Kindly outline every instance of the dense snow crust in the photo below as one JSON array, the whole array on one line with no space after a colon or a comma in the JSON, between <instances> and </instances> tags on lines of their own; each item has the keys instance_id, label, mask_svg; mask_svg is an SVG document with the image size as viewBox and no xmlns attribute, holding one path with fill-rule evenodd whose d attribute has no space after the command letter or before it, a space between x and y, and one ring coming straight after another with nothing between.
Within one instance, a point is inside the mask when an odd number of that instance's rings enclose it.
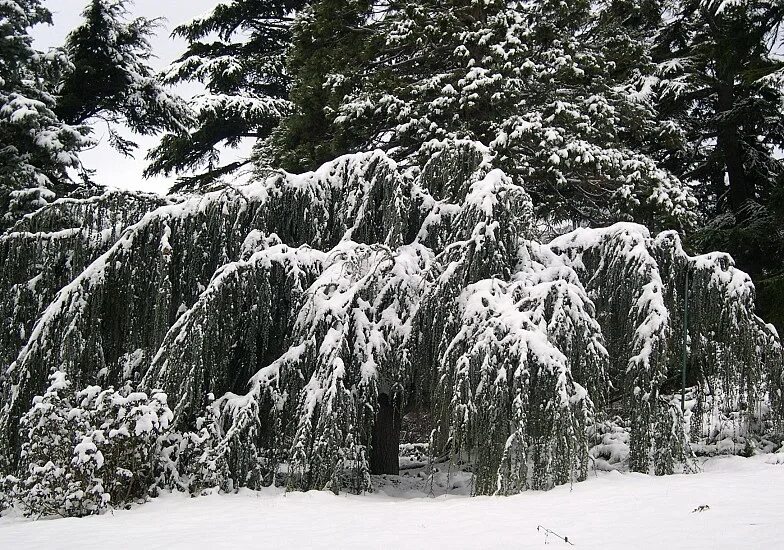
<instances>
[{"instance_id":1,"label":"dense snow crust","mask_svg":"<svg viewBox=\"0 0 784 550\"><path fill-rule=\"evenodd\" d=\"M136 385L151 395L163 391L174 414L171 425L184 432L212 422L199 437L200 462L224 489L284 483L291 488L363 491L371 488L368 454L380 395L390 396L397 409L431 411L430 460L472 465L474 494L509 494L583 480L598 460L610 469L623 460L635 471L663 474L691 468L689 440L708 447L732 435L734 445L777 429L782 417L781 347L774 329L755 316L753 283L726 255L687 256L676 233L651 234L642 226L626 223L599 229L580 229L545 244L532 240L533 207L525 190L492 165L486 148L470 141L429 142L422 168L401 168L381 151L344 156L306 175L278 173L262 181L168 202L137 195L113 193L80 201L59 201L26 218L1 239L4 322L12 321L0 351L3 359L1 427L9 468L19 464L19 419L46 390L51 369L62 371L75 387ZM688 362L688 418L670 401L680 387L680 361ZM171 469L184 468L172 450ZM604 421L618 414L615 429Z\"/></svg>"}]
</instances>

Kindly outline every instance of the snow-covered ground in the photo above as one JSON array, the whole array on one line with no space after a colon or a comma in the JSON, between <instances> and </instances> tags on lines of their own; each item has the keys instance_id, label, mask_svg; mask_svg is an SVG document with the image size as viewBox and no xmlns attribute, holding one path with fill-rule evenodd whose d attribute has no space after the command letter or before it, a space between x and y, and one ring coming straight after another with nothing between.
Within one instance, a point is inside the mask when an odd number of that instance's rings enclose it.
<instances>
[{"instance_id":1,"label":"snow-covered ground","mask_svg":"<svg viewBox=\"0 0 784 550\"><path fill-rule=\"evenodd\" d=\"M539 524L567 537L578 547L604 549L784 549L784 465L767 464L768 456L750 458L724 457L709 459L699 474L656 478L637 474L603 473L573 487L563 486L546 493L532 492L507 498L449 495L433 498L403 488L410 480L370 495L350 496L319 492L285 494L277 489L193 498L170 493L133 509L82 519L29 520L19 517L0 518L0 548L9 550L71 548L83 550L117 548L172 549L179 548L332 548L406 548L537 548L545 546L545 535ZM568 545L551 535L547 547ZM692 512L703 505L710 509Z\"/></svg>"}]
</instances>

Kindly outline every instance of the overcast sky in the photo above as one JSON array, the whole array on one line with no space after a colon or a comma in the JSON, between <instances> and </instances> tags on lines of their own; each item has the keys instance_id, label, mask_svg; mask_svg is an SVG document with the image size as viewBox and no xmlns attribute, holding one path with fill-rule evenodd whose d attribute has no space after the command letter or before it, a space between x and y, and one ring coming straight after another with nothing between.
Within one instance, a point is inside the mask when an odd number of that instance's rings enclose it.
<instances>
[{"instance_id":1,"label":"overcast sky","mask_svg":"<svg viewBox=\"0 0 784 550\"><path fill-rule=\"evenodd\" d=\"M145 166L144 157L148 149L156 144L157 139L136 136L132 138L141 146L133 159L123 157L110 148L103 139L95 149L84 152L81 157L86 167L97 170L95 178L99 183L117 187L165 192L171 182L167 179L159 178L147 180L142 179L142 172ZM130 6L134 16L142 16L150 18L162 17L166 19L157 36L151 41L156 58L152 62L155 69L162 69L179 56L185 49L185 41L172 39L168 36L173 27L209 12L220 0L136 0ZM50 47L62 45L65 37L80 22L80 15L88 1L84 0L45 0L45 4L53 13L53 26L41 25L34 28L32 33L38 49L46 50ZM99 129L96 133L96 137L103 138L103 132Z\"/></svg>"}]
</instances>

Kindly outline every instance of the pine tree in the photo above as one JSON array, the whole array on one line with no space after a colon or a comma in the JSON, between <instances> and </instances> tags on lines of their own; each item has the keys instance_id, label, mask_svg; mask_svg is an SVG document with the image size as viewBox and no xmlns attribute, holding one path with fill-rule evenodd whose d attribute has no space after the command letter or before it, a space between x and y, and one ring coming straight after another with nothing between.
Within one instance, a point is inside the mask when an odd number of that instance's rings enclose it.
<instances>
[{"instance_id":1,"label":"pine tree","mask_svg":"<svg viewBox=\"0 0 784 550\"><path fill-rule=\"evenodd\" d=\"M124 126L141 135L150 135L165 131L184 131L190 115L184 102L166 91L148 64L152 54L149 39L161 22L144 18L128 19L130 0L91 0L83 12L83 22L67 36L64 48L70 64L60 82L55 113L68 124L83 124L89 122L103 121L107 123L111 143L122 153L130 154L135 147L134 143L120 136L116 126Z\"/></svg>"},{"instance_id":2,"label":"pine tree","mask_svg":"<svg viewBox=\"0 0 784 550\"><path fill-rule=\"evenodd\" d=\"M285 56L290 40L293 13L305 5L304 0L232 0L221 3L208 15L176 28L173 34L189 41L188 49L170 68L166 80L172 84L193 81L202 83L208 91L192 99L197 121L186 131L166 134L160 146L149 153L146 175L196 172L194 176L183 176L174 189L193 188L211 182L222 175L231 173L252 162L252 157L220 166L219 147L237 147L243 139L265 140L291 110L288 100L290 79L285 70Z\"/></svg>"},{"instance_id":3,"label":"pine tree","mask_svg":"<svg viewBox=\"0 0 784 550\"><path fill-rule=\"evenodd\" d=\"M782 63L773 52L780 43L779 29L784 17L784 2L776 0L740 0L736 1L692 0L677 2L675 16L661 32L656 52L660 62L663 116L675 117L684 130L687 147L672 156L672 167L683 179L694 181L709 225L700 235L699 245L704 248L718 248L732 252L741 266L758 279L780 271L784 237L775 204L784 184L784 165L775 153L784 141L784 112L781 85Z\"/></svg>"},{"instance_id":4,"label":"pine tree","mask_svg":"<svg viewBox=\"0 0 784 550\"><path fill-rule=\"evenodd\" d=\"M5 228L26 212L41 206L54 197L53 193L61 194L74 187L67 170L80 168L77 152L89 144L87 128L65 124L59 120L55 112L54 84L67 62L58 50L46 55L33 49L29 31L33 26L51 22L51 15L39 0L10 0L0 4L0 228Z\"/></svg>"}]
</instances>

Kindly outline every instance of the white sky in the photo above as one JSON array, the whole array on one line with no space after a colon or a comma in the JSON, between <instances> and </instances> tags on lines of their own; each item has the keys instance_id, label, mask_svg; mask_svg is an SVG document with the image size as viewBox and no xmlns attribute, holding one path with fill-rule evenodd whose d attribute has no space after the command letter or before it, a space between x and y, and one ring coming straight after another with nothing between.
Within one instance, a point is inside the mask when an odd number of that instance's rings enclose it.
<instances>
[{"instance_id":1,"label":"white sky","mask_svg":"<svg viewBox=\"0 0 784 550\"><path fill-rule=\"evenodd\" d=\"M133 158L126 158L109 147L105 140L103 130L96 128L95 137L102 140L97 147L80 155L86 167L96 170L94 179L99 183L115 187L165 192L175 177L143 180L142 172L146 164L144 157L148 149L154 146L158 141L155 137L130 136L140 147ZM178 25L210 11L220 0L137 0L129 6L134 16L141 16L150 18L163 17L167 19L151 42L156 58L151 61L154 69L162 69L184 52L186 45L184 41L171 39L169 35L171 30ZM45 4L53 13L53 26L41 25L34 28L32 33L37 48L43 50L62 44L66 36L81 20L80 15L89 0L45 0ZM177 90L181 93L192 93L198 89Z\"/></svg>"}]
</instances>

